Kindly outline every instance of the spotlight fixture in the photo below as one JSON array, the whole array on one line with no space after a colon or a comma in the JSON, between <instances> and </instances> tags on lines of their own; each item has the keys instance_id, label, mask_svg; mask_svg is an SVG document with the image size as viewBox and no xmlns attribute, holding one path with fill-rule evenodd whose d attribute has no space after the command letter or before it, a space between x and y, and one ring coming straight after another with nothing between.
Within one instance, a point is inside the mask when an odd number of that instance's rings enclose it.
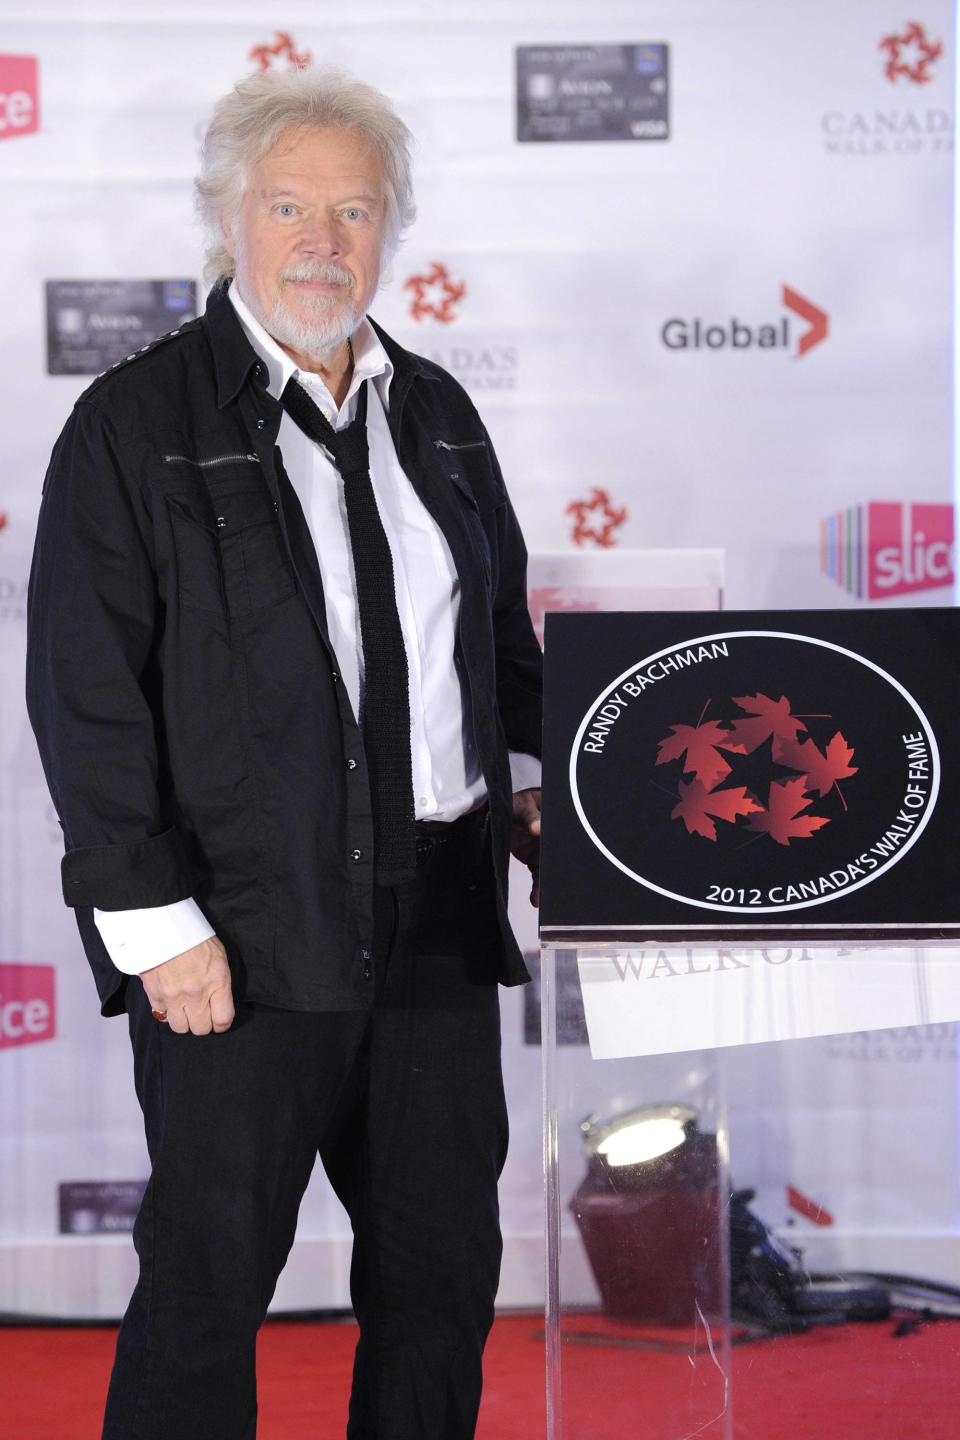
<instances>
[{"instance_id":1,"label":"spotlight fixture","mask_svg":"<svg viewBox=\"0 0 960 1440\"><path fill-rule=\"evenodd\" d=\"M613 1119L601 1121L595 1116L589 1117L580 1124L587 1156L598 1155L605 1157L608 1165L616 1168L652 1161L675 1150L684 1144L688 1137L687 1126L696 1126L697 1110L687 1105L671 1103L639 1107Z\"/></svg>"},{"instance_id":2,"label":"spotlight fixture","mask_svg":"<svg viewBox=\"0 0 960 1440\"><path fill-rule=\"evenodd\" d=\"M716 1137L699 1132L697 1109L679 1102L643 1105L607 1118L591 1115L580 1126L588 1164L587 1173L570 1202L606 1314L613 1317L669 1326L696 1324L697 1318L721 1314L724 1291L724 1263L722 1187Z\"/></svg>"}]
</instances>

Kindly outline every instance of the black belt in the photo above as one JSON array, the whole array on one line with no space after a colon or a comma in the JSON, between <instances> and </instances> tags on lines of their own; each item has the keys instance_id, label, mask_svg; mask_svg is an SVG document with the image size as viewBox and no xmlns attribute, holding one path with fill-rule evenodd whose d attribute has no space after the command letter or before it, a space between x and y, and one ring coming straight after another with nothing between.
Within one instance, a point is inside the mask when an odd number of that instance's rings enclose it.
<instances>
[{"instance_id":1,"label":"black belt","mask_svg":"<svg viewBox=\"0 0 960 1440\"><path fill-rule=\"evenodd\" d=\"M489 820L489 808L485 801L481 806L449 822L426 820L415 820L417 861L425 860L439 851L449 854L459 851L471 844L479 845L483 840Z\"/></svg>"}]
</instances>

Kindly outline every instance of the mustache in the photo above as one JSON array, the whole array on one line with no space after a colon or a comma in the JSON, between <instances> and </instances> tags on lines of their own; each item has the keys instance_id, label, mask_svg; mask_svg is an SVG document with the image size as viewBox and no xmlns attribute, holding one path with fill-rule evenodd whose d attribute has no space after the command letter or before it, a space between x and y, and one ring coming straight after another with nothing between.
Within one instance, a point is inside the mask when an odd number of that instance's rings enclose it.
<instances>
[{"instance_id":1,"label":"mustache","mask_svg":"<svg viewBox=\"0 0 960 1440\"><path fill-rule=\"evenodd\" d=\"M306 262L281 270L278 275L279 281L318 281L323 283L339 285L349 289L354 288L354 278L350 271L332 262Z\"/></svg>"}]
</instances>

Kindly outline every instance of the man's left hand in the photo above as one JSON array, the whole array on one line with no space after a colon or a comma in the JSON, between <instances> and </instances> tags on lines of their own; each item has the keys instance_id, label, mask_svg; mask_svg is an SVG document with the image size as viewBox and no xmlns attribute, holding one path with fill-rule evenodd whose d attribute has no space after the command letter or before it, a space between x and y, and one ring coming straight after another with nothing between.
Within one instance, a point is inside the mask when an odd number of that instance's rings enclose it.
<instances>
[{"instance_id":1,"label":"man's left hand","mask_svg":"<svg viewBox=\"0 0 960 1440\"><path fill-rule=\"evenodd\" d=\"M539 903L540 838L541 830L541 790L536 787L515 792L513 796L513 811L514 819L511 838L511 850L514 856L530 868L532 878L532 886L530 896L531 904L536 907Z\"/></svg>"}]
</instances>

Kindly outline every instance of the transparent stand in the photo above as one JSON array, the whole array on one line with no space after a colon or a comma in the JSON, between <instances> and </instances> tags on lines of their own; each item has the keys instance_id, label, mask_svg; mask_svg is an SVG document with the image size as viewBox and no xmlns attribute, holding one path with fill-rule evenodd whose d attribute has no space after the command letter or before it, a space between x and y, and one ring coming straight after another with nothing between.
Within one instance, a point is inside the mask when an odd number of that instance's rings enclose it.
<instances>
[{"instance_id":1,"label":"transparent stand","mask_svg":"<svg viewBox=\"0 0 960 1440\"><path fill-rule=\"evenodd\" d=\"M545 947L541 961L547 1256L547 1440L606 1440L621 1433L643 1440L821 1440L827 1436L955 1435L960 1401L960 1161L955 1016L960 1016L960 951L954 946L644 947L632 943Z\"/></svg>"}]
</instances>

